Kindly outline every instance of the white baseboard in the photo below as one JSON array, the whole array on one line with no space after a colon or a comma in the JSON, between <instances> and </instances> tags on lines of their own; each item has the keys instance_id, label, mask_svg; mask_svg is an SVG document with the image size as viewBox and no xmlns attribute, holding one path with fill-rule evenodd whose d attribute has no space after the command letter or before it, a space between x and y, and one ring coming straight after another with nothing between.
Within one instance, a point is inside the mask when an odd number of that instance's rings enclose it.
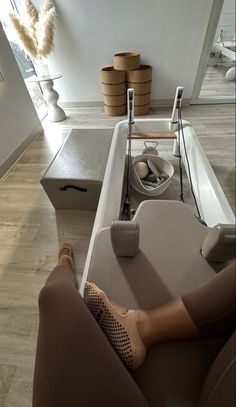
<instances>
[{"instance_id":1,"label":"white baseboard","mask_svg":"<svg viewBox=\"0 0 236 407\"><path fill-rule=\"evenodd\" d=\"M1 164L0 165L0 181L2 181L6 176L11 169L29 147L31 144L35 139L43 130L41 123L39 122L35 128L32 131L22 142L15 150L14 152L9 155L5 161Z\"/></svg>"},{"instance_id":2,"label":"white baseboard","mask_svg":"<svg viewBox=\"0 0 236 407\"><path fill-rule=\"evenodd\" d=\"M91 108L99 107L103 107L104 105L103 101L88 101L84 102L60 102L61 107L66 109L75 108L86 108L93 107ZM168 107L173 106L174 99L152 99L150 105L152 107ZM187 99L183 99L182 104L184 106L188 106L190 103L190 98L185 98Z\"/></svg>"},{"instance_id":3,"label":"white baseboard","mask_svg":"<svg viewBox=\"0 0 236 407\"><path fill-rule=\"evenodd\" d=\"M104 105L105 104L101 101L95 101L77 102L62 102L60 101L59 105L63 108L81 108L98 107L103 107Z\"/></svg>"}]
</instances>

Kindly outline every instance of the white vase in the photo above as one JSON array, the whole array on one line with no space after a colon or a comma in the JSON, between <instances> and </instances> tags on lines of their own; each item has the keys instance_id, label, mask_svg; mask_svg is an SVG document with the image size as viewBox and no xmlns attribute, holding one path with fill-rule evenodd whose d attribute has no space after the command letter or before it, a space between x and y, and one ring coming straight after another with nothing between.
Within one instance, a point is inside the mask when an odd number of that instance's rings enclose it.
<instances>
[{"instance_id":1,"label":"white vase","mask_svg":"<svg viewBox=\"0 0 236 407\"><path fill-rule=\"evenodd\" d=\"M34 62L34 66L36 73L37 76L42 78L50 76L50 73L49 68L46 61L48 60L40 59L36 59L32 62Z\"/></svg>"}]
</instances>

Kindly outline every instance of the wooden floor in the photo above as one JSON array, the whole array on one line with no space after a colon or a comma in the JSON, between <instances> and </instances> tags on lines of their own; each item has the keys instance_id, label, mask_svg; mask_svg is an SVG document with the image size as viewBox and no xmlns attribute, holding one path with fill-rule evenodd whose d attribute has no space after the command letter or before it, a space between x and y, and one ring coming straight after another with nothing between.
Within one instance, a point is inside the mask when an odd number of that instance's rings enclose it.
<instances>
[{"instance_id":1,"label":"wooden floor","mask_svg":"<svg viewBox=\"0 0 236 407\"><path fill-rule=\"evenodd\" d=\"M207 67L204 77L199 97L204 97L208 98L217 97L235 97L235 81L228 81L225 79L225 75L229 67L227 67L222 64L218 64L217 66L211 67Z\"/></svg>"},{"instance_id":2,"label":"wooden floor","mask_svg":"<svg viewBox=\"0 0 236 407\"><path fill-rule=\"evenodd\" d=\"M39 136L12 169L0 185L0 236L1 240L0 253L0 407L31 407L33 371L38 323L37 299L39 292L56 261L58 248L61 243L65 241L71 244L75 250L78 275L80 279L83 268L94 218L94 212L76 211L63 211L55 212L40 185L39 180L71 128L112 128L120 118L106 118L100 108L67 109L68 120L55 124L44 121L45 133ZM235 208L235 153L234 105L219 105L203 106L197 105L183 109L183 117L192 122L212 166L232 207ZM153 109L149 117L170 117L170 109Z\"/></svg>"}]
</instances>

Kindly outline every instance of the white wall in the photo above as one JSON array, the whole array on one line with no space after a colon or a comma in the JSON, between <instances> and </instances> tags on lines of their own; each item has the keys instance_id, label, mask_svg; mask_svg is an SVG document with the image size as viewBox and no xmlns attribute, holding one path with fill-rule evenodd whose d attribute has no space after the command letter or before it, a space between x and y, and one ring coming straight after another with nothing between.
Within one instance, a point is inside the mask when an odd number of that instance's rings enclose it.
<instances>
[{"instance_id":1,"label":"white wall","mask_svg":"<svg viewBox=\"0 0 236 407\"><path fill-rule=\"evenodd\" d=\"M213 0L90 0L55 0L58 16L55 50L49 59L49 63L51 71L62 73L64 77L56 82L56 87L59 91L61 102L72 102L97 101L103 100L100 82L100 67L111 65L113 53L125 51L140 50L142 57L142 62L153 65L154 69L152 99L168 99L173 98L176 86L181 85L185 86L184 98L191 97L194 82L209 18ZM36 0L34 4L39 5L40 1Z\"/></svg>"},{"instance_id":2,"label":"white wall","mask_svg":"<svg viewBox=\"0 0 236 407\"><path fill-rule=\"evenodd\" d=\"M4 82L0 83L0 166L8 157L12 155L15 151L32 133L39 124L39 120L34 108L14 57L0 22L0 71L5 79Z\"/></svg>"}]
</instances>

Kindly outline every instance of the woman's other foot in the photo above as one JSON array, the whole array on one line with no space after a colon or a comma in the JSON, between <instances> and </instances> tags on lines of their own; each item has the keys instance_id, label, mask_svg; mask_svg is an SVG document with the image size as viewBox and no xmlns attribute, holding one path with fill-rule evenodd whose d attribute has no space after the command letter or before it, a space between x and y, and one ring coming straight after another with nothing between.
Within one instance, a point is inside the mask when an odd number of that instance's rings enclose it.
<instances>
[{"instance_id":1,"label":"woman's other foot","mask_svg":"<svg viewBox=\"0 0 236 407\"><path fill-rule=\"evenodd\" d=\"M84 292L84 300L90 311L99 324L115 350L118 354L125 365L130 369L136 369L142 365L146 355L146 349L138 330L136 320L136 310L131 310L127 311L126 309L111 302L103 291L98 288L95 284L86 282Z\"/></svg>"},{"instance_id":2,"label":"woman's other foot","mask_svg":"<svg viewBox=\"0 0 236 407\"><path fill-rule=\"evenodd\" d=\"M70 245L64 243L59 251L58 258L58 264L61 265L69 265L74 273L75 271L75 267L74 260L73 251Z\"/></svg>"}]
</instances>

